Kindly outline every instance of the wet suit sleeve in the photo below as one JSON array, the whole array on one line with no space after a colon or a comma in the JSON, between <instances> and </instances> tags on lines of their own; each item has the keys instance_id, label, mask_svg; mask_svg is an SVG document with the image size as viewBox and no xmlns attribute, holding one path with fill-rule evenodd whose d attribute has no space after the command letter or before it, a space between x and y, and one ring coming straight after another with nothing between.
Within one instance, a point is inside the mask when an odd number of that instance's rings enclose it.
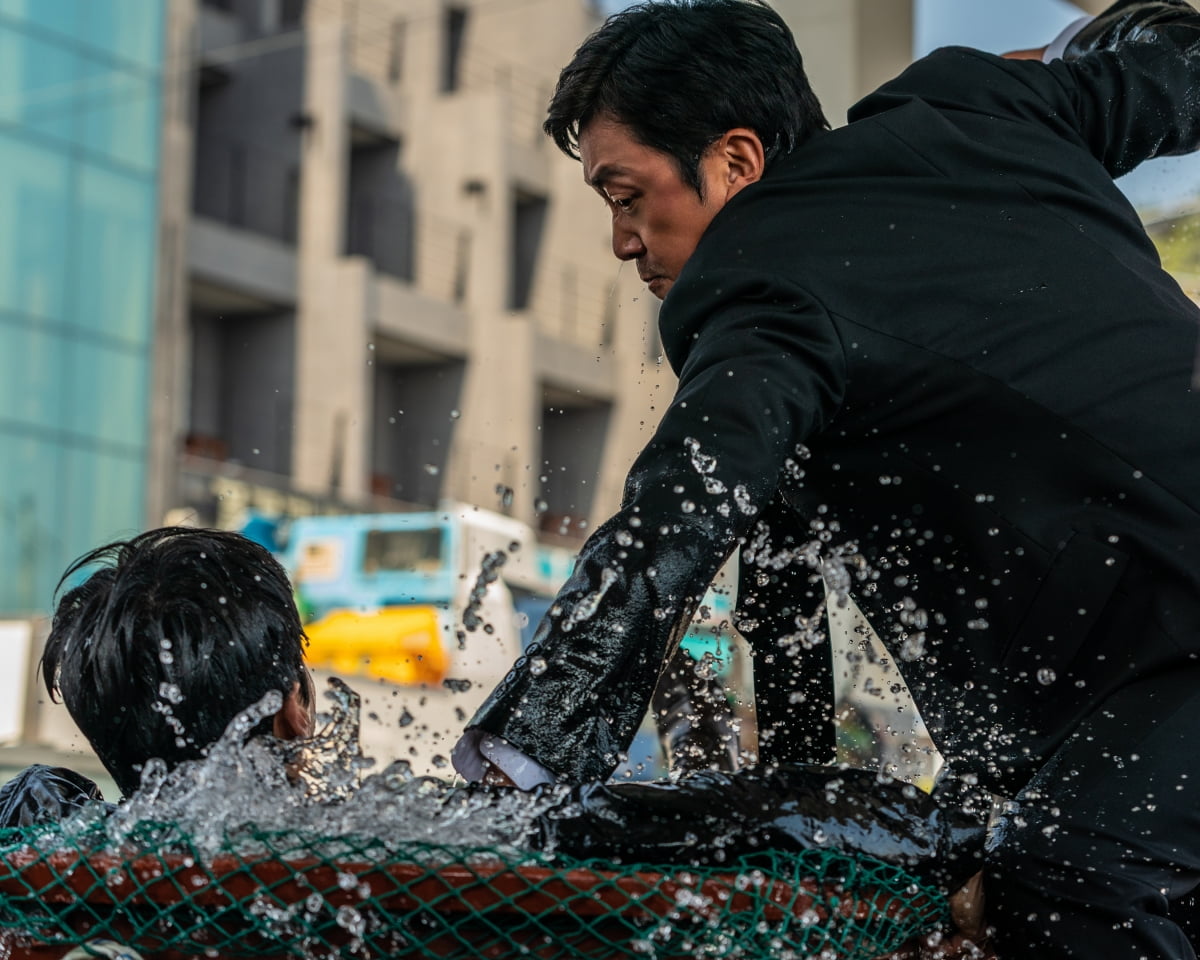
<instances>
[{"instance_id":1,"label":"wet suit sleeve","mask_svg":"<svg viewBox=\"0 0 1200 960\"><path fill-rule=\"evenodd\" d=\"M1121 0L1082 29L1068 44L1063 58L1045 64L1034 61L1007 60L967 48L950 47L937 50L854 106L848 115L852 121L868 117L917 97L951 118L966 113L1039 124L1091 154L1116 178L1155 157L1188 153L1200 148L1200 14L1184 0Z\"/></svg>"},{"instance_id":2,"label":"wet suit sleeve","mask_svg":"<svg viewBox=\"0 0 1200 960\"><path fill-rule=\"evenodd\" d=\"M707 586L773 496L783 463L799 443L822 427L840 402L845 371L841 343L825 310L801 290L780 279L749 270L696 271L683 273L664 305L660 321L667 353L680 379L678 390L654 437L638 457L628 477L621 510L588 538L572 575L537 630L533 644L477 712L470 725L498 736L571 782L605 779L617 764L645 714L664 659L678 641Z\"/></svg>"},{"instance_id":3,"label":"wet suit sleeve","mask_svg":"<svg viewBox=\"0 0 1200 960\"><path fill-rule=\"evenodd\" d=\"M1071 121L1094 155L1114 177L1126 173L1148 158L1188 153L1200 148L1200 14L1184 0L1119 0L1073 38L1062 59L1046 68L1062 87L1062 97L1071 110L1063 115Z\"/></svg>"}]
</instances>

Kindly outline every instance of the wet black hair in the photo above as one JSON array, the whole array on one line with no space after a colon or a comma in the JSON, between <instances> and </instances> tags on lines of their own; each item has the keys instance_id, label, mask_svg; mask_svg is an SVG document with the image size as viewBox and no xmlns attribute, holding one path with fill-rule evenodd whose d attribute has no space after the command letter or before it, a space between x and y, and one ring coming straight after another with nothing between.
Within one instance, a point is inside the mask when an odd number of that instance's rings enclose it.
<instances>
[{"instance_id":1,"label":"wet black hair","mask_svg":"<svg viewBox=\"0 0 1200 960\"><path fill-rule=\"evenodd\" d=\"M673 157L685 182L701 193L699 162L705 148L735 127L752 128L763 143L768 166L829 125L804 72L802 57L784 20L761 0L664 0L642 3L610 16L580 47L560 75L543 128L563 152L578 159L579 134L595 116L609 115L629 128L636 141Z\"/></svg>"},{"instance_id":2,"label":"wet black hair","mask_svg":"<svg viewBox=\"0 0 1200 960\"><path fill-rule=\"evenodd\" d=\"M303 660L306 640L287 573L265 548L240 535L219 530L167 526L97 548L75 561L61 578L57 590L95 567L86 580L60 596L39 667L51 697L60 694L73 719L125 795L138 788L142 766L151 758L161 758L169 767L202 756L235 716L274 689L287 697L298 682L304 702L311 702L314 692Z\"/></svg>"}]
</instances>

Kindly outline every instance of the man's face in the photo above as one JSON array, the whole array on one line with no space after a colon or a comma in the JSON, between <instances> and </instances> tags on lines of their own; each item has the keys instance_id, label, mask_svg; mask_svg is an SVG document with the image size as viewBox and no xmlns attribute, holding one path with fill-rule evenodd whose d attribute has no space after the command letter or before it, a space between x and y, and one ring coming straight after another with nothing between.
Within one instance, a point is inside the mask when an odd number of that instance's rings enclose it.
<instances>
[{"instance_id":1,"label":"man's face","mask_svg":"<svg viewBox=\"0 0 1200 960\"><path fill-rule=\"evenodd\" d=\"M719 159L710 148L699 163L704 199L681 176L675 160L667 154L636 142L627 126L603 114L590 121L579 135L579 149L585 181L602 196L611 211L613 252L620 261L635 260L639 275L654 296L664 299L708 226L729 197Z\"/></svg>"}]
</instances>

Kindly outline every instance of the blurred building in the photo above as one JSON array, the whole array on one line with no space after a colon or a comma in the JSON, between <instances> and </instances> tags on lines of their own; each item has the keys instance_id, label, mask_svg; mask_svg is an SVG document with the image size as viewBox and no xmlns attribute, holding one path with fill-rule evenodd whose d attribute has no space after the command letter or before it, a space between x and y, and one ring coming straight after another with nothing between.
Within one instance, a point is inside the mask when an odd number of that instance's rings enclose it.
<instances>
[{"instance_id":1,"label":"blurred building","mask_svg":"<svg viewBox=\"0 0 1200 960\"><path fill-rule=\"evenodd\" d=\"M625 472L672 390L654 329L656 306L630 266L620 270L610 254L607 211L582 183L578 164L560 155L539 129L558 71L601 18L585 0L207 0L175 4L176 31L193 30L192 97L187 113L165 119L178 134L171 169L191 168L190 209L180 214L187 249L171 283L181 294L158 352L160 368L175 368L164 384L154 448L159 454L150 510L198 507L206 520L228 523L245 503L290 513L337 507L404 508L453 499L500 509L551 536L577 537L616 505ZM911 43L910 3L784 1L779 7L807 40L815 83L837 118L859 94L906 63Z\"/></svg>"},{"instance_id":2,"label":"blurred building","mask_svg":"<svg viewBox=\"0 0 1200 960\"><path fill-rule=\"evenodd\" d=\"M271 512L422 507L452 498L504 511L556 537L577 537L616 504L625 471L672 390L654 329L657 304L610 254L606 211L539 129L558 70L601 17L583 0L0 0L0 187L9 216L0 223L0 456L0 615L45 612L65 564L91 546L194 508L204 522L235 523L247 504ZM807 52L815 84L836 119L857 95L907 61L912 5L885 0L780 0Z\"/></svg>"},{"instance_id":3,"label":"blurred building","mask_svg":"<svg viewBox=\"0 0 1200 960\"><path fill-rule=\"evenodd\" d=\"M243 503L292 513L331 508L403 509L453 499L501 510L555 535L581 533L588 517L614 506L624 471L647 434L652 392L660 378L652 304L632 270L620 271L608 248L606 210L582 185L577 164L559 155L539 129L558 69L597 20L584 2L487 0L450 4L437 0L207 0L192 7L196 43L191 116L176 118L192 177L174 334L159 359L177 367L176 393L160 398L174 414L160 422L162 508L197 506L208 521L230 522Z\"/></svg>"},{"instance_id":4,"label":"blurred building","mask_svg":"<svg viewBox=\"0 0 1200 960\"><path fill-rule=\"evenodd\" d=\"M673 390L654 327L658 305L611 255L607 211L539 129L558 71L601 16L586 0L6 0L0 2L0 210L0 437L0 617L49 611L55 581L70 560L97 543L191 513L204 522L236 525L247 508L293 515L326 510L407 509L453 498L508 513L552 540L577 539L616 505L624 475ZM781 0L833 122L855 98L907 62L912 41L909 0ZM45 707L32 687L15 740L79 747L68 717ZM14 669L31 668L39 631L13 629L14 646Z\"/></svg>"},{"instance_id":5,"label":"blurred building","mask_svg":"<svg viewBox=\"0 0 1200 960\"><path fill-rule=\"evenodd\" d=\"M148 429L155 334L160 125L165 4L154 0L112 0L101 5L75 0L3 0L0 9L0 305L0 611L17 614L46 610L64 563L118 529L135 529L143 525L148 487Z\"/></svg>"}]
</instances>

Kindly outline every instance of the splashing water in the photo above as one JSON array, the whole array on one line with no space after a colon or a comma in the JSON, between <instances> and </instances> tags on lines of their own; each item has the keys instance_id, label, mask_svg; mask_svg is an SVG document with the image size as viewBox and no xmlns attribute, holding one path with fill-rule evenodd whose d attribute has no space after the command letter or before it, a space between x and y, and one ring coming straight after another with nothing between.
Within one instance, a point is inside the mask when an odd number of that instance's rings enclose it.
<instances>
[{"instance_id":1,"label":"splashing water","mask_svg":"<svg viewBox=\"0 0 1200 960\"><path fill-rule=\"evenodd\" d=\"M536 793L457 788L437 778L414 776L405 760L368 775L374 761L363 756L358 739L359 696L343 682L331 679L327 695L333 703L321 730L310 740L286 742L249 734L282 707L282 695L273 691L236 717L203 760L187 761L169 772L161 760L147 763L140 788L106 820L105 833L110 847L117 848L136 831L143 837L145 823L170 824L175 835L188 835L201 857L212 857L252 825L256 832L294 831L317 837L369 836L394 849L405 843L424 842L467 847L522 848L532 832L535 819L561 799L558 790ZM67 839L96 822L95 807L88 809L64 830Z\"/></svg>"},{"instance_id":2,"label":"splashing water","mask_svg":"<svg viewBox=\"0 0 1200 960\"><path fill-rule=\"evenodd\" d=\"M473 632L484 625L479 612L488 589L498 578L500 569L507 562L507 555L504 551L498 550L485 555L482 562L480 572L472 589L462 617L462 621L467 630Z\"/></svg>"},{"instance_id":3,"label":"splashing water","mask_svg":"<svg viewBox=\"0 0 1200 960\"><path fill-rule=\"evenodd\" d=\"M563 620L561 629L565 632L570 632L574 626L591 618L599 607L601 601L607 592L618 579L618 574L614 570L606 568L601 573L600 585L598 589L584 597L570 612Z\"/></svg>"}]
</instances>

